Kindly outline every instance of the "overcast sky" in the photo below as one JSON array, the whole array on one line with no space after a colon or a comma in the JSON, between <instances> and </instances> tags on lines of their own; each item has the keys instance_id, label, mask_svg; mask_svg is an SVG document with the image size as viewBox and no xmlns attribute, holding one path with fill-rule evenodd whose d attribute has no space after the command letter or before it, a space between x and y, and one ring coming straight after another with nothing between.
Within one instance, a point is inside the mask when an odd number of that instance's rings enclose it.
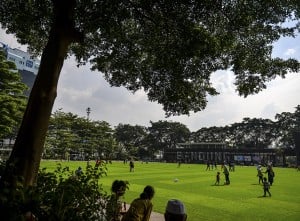
<instances>
[{"instance_id":1,"label":"overcast sky","mask_svg":"<svg viewBox=\"0 0 300 221\"><path fill-rule=\"evenodd\" d=\"M90 119L107 121L112 127L118 125L119 123L135 125L150 126L150 121L155 122L160 120L164 120L180 122L188 127L192 131L196 131L202 127L221 126L229 125L233 123L241 122L245 117L256 118L267 118L273 120L277 113L288 112L294 112L296 106L300 104L300 73L291 73L284 79L278 78L270 82L265 90L256 95L252 95L245 98L238 96L233 85L234 77L232 73L228 71L224 71L213 74L211 80L213 84L217 89L220 95L208 98L208 103L205 110L197 113L193 113L189 116L181 116L165 118L165 114L160 104L148 101L146 94L142 90L133 94L124 88L110 87L108 83L103 79L101 72L90 71L88 66L77 68L75 60L71 58L65 61L61 74L58 86L58 94L53 108L53 112L61 108L65 112L71 112L85 118L87 115L86 111L87 107L91 107ZM284 58L292 57L300 60L300 36L295 39L283 39L275 44L274 55ZM4 30L0 29L0 41L7 44L12 48L19 48L26 51L26 47L19 45L13 35L7 35Z\"/></svg>"}]
</instances>

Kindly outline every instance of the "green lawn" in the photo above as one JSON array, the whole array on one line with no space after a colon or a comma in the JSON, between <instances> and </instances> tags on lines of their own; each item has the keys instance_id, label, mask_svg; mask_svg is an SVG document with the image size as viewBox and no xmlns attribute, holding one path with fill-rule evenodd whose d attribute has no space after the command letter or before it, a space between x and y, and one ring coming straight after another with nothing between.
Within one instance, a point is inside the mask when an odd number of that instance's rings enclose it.
<instances>
[{"instance_id":1,"label":"green lawn","mask_svg":"<svg viewBox=\"0 0 300 221\"><path fill-rule=\"evenodd\" d=\"M192 164L182 164L180 168L177 168L177 164L161 163L147 163L135 162L135 172L129 173L129 164L124 165L123 162L115 162L107 165L108 173L106 177L100 178L104 188L109 192L111 184L115 179L121 179L128 180L130 184L129 189L125 195L125 200L128 204L141 193L145 185L151 185L157 190L153 200L154 206L154 211L163 213L168 199L175 198L182 200L185 204L188 215L188 221L252 221L296 221L300 220L300 173L294 169L284 168L274 168L275 176L274 184L271 188L272 197L262 197L263 193L262 185L258 185L258 179L255 167L244 167L236 166L236 171L230 173L231 184L228 186L214 186L216 172L221 170L219 165L218 170L209 171L205 171L206 165ZM74 170L80 165L85 168L86 162L71 162L60 162ZM55 161L42 161L41 167L49 168L49 171L56 167ZM224 179L223 174L221 172L221 182L223 185ZM173 182L176 177L179 182Z\"/></svg>"}]
</instances>

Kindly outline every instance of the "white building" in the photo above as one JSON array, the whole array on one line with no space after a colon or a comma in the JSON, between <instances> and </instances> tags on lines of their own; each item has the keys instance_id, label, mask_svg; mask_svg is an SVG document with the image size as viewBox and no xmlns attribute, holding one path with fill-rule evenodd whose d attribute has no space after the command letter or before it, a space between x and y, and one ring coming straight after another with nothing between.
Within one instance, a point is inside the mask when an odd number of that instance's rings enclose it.
<instances>
[{"instance_id":1,"label":"white building","mask_svg":"<svg viewBox=\"0 0 300 221\"><path fill-rule=\"evenodd\" d=\"M37 75L40 63L40 60L32 56L28 53L16 48L11 48L7 45L1 42L0 43L1 45L2 43L2 47L6 54L7 60L11 61L15 63L18 70L23 71L25 71L33 73L35 75Z\"/></svg>"}]
</instances>

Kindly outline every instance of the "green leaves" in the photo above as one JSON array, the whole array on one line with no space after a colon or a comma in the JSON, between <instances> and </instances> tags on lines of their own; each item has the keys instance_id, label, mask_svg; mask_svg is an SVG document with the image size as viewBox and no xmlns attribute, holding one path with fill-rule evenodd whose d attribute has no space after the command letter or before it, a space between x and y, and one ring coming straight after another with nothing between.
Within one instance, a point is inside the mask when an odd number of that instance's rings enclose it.
<instances>
[{"instance_id":1,"label":"green leaves","mask_svg":"<svg viewBox=\"0 0 300 221\"><path fill-rule=\"evenodd\" d=\"M271 58L272 52L272 44L283 36L294 37L299 29L299 4L294 1L277 1L218 1L213 4L209 1L124 1L76 1L74 16L69 25L75 27L77 32L84 33L84 42L72 45L69 52L75 55L80 65L91 61L93 71L97 70L103 73L107 81L113 86L123 86L132 91L143 90L147 93L149 100L162 104L167 116L174 115L187 114L191 111L197 112L202 110L206 107L208 95L214 96L219 93L211 86L210 75L217 70L226 70L230 68L236 75L236 84L239 95L246 96L257 93L266 88L266 83L278 76L283 77L290 72L295 72L299 70L299 61ZM51 26L56 18L53 9L53 2L48 0L38 1L16 1L6 0L0 6L0 24L9 31L16 34L21 43L28 44L31 51L38 53L42 52L49 37ZM284 28L283 23L288 21L291 25Z\"/></svg>"},{"instance_id":2,"label":"green leaves","mask_svg":"<svg viewBox=\"0 0 300 221\"><path fill-rule=\"evenodd\" d=\"M0 191L0 211L5 214L9 220L20 220L24 219L26 213L30 212L40 220L103 220L105 209L106 201L108 197L98 182L101 177L106 175L106 166L103 162L95 166L87 165L85 170L80 177L76 177L73 172L67 167L62 167L59 163L55 171L56 172L47 172L45 168L40 170L36 186L24 188L21 181L15 189L2 187Z\"/></svg>"},{"instance_id":3,"label":"green leaves","mask_svg":"<svg viewBox=\"0 0 300 221\"><path fill-rule=\"evenodd\" d=\"M27 99L24 93L28 88L25 84L21 82L21 77L19 73L16 69L15 64L5 59L4 53L0 50L0 138L6 138L10 135L12 135L13 131L19 127L27 103Z\"/></svg>"}]
</instances>

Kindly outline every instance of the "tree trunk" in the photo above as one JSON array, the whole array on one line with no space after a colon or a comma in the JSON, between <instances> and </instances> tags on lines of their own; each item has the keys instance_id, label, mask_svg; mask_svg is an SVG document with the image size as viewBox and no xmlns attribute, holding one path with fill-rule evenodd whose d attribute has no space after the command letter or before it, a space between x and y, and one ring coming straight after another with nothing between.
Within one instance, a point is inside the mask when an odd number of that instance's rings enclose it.
<instances>
[{"instance_id":1,"label":"tree trunk","mask_svg":"<svg viewBox=\"0 0 300 221\"><path fill-rule=\"evenodd\" d=\"M14 146L11 154L7 162L5 171L1 181L1 185L5 184L13 186L16 184L16 177L24 177L23 185L27 186L34 185L36 181L40 162L44 147L45 138L48 128L50 116L57 93L57 85L64 60L68 52L68 47L75 39L75 33L72 18L74 6L74 0L63 1L54 1L54 13L55 19L51 29L49 39L43 52L39 69L35 82L32 89L22 123Z\"/></svg>"}]
</instances>

